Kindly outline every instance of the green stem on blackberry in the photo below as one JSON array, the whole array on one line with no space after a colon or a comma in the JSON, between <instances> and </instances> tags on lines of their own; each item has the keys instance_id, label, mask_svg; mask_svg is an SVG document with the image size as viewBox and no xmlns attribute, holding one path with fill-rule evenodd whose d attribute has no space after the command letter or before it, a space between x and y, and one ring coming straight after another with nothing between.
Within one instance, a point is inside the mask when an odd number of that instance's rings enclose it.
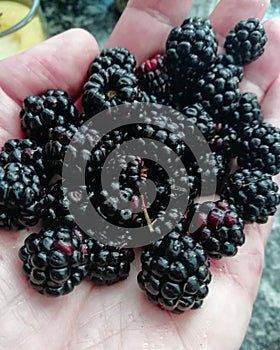
<instances>
[{"instance_id":1,"label":"green stem on blackberry","mask_svg":"<svg viewBox=\"0 0 280 350\"><path fill-rule=\"evenodd\" d=\"M154 231L152 223L148 213L147 208L145 201L145 199L143 195L140 195L142 206L142 208L144 215L146 221L149 229L152 234Z\"/></svg>"}]
</instances>

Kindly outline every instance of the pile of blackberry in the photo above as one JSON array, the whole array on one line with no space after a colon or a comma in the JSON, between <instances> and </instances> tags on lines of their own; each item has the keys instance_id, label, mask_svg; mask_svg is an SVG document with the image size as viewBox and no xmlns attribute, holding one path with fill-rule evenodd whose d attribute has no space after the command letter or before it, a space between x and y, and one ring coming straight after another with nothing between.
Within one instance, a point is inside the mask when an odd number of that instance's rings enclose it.
<instances>
[{"instance_id":1,"label":"pile of blackberry","mask_svg":"<svg viewBox=\"0 0 280 350\"><path fill-rule=\"evenodd\" d=\"M164 309L177 313L200 307L208 293L211 260L234 256L245 242L244 223L265 223L270 215L274 215L280 202L277 185L271 177L280 172L280 130L265 122L257 96L252 92L240 92L239 85L243 77L243 67L263 55L267 38L262 24L255 18L241 21L230 31L225 41L223 53L218 53L218 40L209 20L195 17L186 19L181 26L172 29L166 42L166 52L152 57L138 66L132 53L124 48L105 49L91 64L82 94L83 112L79 112L66 92L61 90L49 90L39 95L26 97L20 115L20 121L27 138L9 140L5 143L0 154L0 227L8 229L21 229L40 224L41 230L28 236L19 252L23 265L23 271L32 287L40 293L49 296L58 296L68 294L85 279L97 285L110 285L127 278L135 255L127 239L117 235L121 227L128 231L142 227L149 237L156 232L159 236L143 246L138 283L150 301ZM119 245L97 239L97 222L90 223L90 231L77 224L93 208L101 218L115 227L113 235L119 238ZM141 146L141 154L132 146L128 146L126 156L113 156L115 151L137 140ZM98 129L97 116L101 111L104 125L112 125L112 130L104 134ZM186 192L183 208L179 209L173 200ZM103 188L102 180L105 176L111 179L109 188ZM219 198L203 202L201 195L214 195ZM131 116L136 110L139 115L136 123ZM71 175L72 181L68 182L64 172ZM163 161L171 166L167 169L162 165ZM116 120L118 127L113 127Z\"/></svg>"}]
</instances>

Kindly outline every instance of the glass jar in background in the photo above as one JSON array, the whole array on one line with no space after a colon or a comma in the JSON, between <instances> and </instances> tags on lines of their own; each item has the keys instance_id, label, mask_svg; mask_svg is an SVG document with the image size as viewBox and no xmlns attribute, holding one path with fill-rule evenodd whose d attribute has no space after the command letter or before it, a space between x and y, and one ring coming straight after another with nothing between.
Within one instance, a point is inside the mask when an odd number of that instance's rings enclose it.
<instances>
[{"instance_id":1,"label":"glass jar in background","mask_svg":"<svg viewBox=\"0 0 280 350\"><path fill-rule=\"evenodd\" d=\"M47 35L46 23L40 5L40 0L0 0L0 60L12 56L21 52L41 42L46 39Z\"/></svg>"}]
</instances>

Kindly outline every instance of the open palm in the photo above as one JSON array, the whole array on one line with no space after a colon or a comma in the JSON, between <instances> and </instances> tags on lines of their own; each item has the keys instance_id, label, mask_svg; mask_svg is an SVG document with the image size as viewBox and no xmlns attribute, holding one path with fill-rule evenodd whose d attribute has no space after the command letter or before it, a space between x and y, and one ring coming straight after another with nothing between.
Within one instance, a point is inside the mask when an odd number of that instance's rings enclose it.
<instances>
[{"instance_id":1,"label":"open palm","mask_svg":"<svg viewBox=\"0 0 280 350\"><path fill-rule=\"evenodd\" d=\"M213 261L211 265L213 277L209 294L200 310L189 311L179 316L161 310L148 302L136 283L136 275L139 270L139 258L134 261L129 279L110 287L95 287L89 282L84 282L69 295L55 299L42 296L33 290L21 273L21 263L16 255L28 232L3 231L0 235L0 349L79 349L178 349L236 350L240 347L248 325L262 272L264 248L272 226L272 219L265 225L248 225L245 230L247 238L236 257ZM68 91L71 97L78 101L89 65L99 51L95 40L90 34L82 30L69 30L20 55L0 62L0 137L2 143L9 138L21 138L22 134L18 117L22 101L28 95L41 93L50 88L60 88ZM191 0L131 0L108 42L108 47L125 47L131 50L139 62L164 49L164 43L172 26L181 24L191 6ZM277 117L280 106L280 67L278 61L280 53L280 21L270 20L264 24L269 38L265 55L245 69L245 77L242 83L242 91L252 91L258 95L266 120L280 127L280 121ZM222 0L212 14L211 19L221 45L227 32L241 19L252 17L263 18L269 4L268 0Z\"/></svg>"}]
</instances>

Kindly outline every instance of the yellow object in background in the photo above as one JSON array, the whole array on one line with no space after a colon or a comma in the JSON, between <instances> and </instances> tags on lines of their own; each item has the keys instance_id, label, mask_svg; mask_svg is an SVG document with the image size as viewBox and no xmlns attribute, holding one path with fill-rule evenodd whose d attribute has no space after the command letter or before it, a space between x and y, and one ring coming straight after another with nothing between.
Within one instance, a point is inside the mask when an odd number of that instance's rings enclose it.
<instances>
[{"instance_id":1,"label":"yellow object in background","mask_svg":"<svg viewBox=\"0 0 280 350\"><path fill-rule=\"evenodd\" d=\"M6 58L21 52L41 42L46 38L46 34L43 21L38 14L35 14L34 18L33 18L21 28L12 33L0 38L0 59ZM0 33L14 26L24 19L30 11L30 7L18 2L14 1L4 1L0 0Z\"/></svg>"}]
</instances>

